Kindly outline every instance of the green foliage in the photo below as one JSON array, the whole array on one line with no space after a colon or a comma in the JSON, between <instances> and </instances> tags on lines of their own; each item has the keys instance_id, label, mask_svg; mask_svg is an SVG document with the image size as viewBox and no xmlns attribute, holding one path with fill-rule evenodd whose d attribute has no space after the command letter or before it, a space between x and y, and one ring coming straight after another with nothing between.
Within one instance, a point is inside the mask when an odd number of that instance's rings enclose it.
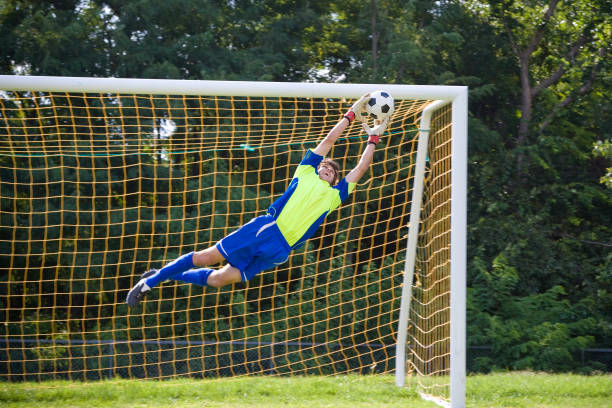
<instances>
[{"instance_id":1,"label":"green foliage","mask_svg":"<svg viewBox=\"0 0 612 408\"><path fill-rule=\"evenodd\" d=\"M599 140L594 143L593 150L595 157L600 157L604 159L608 163L612 161L612 144L610 140L603 141ZM606 167L606 174L601 177L600 182L605 185L609 188L612 188L612 167Z\"/></svg>"},{"instance_id":2,"label":"green foliage","mask_svg":"<svg viewBox=\"0 0 612 408\"><path fill-rule=\"evenodd\" d=\"M477 363L477 369L486 371L497 368L502 369L560 371L572 370L578 363L580 350L594 345L596 337L603 332L602 322L582 312L580 307L572 307L563 286L555 286L543 292L524 296L511 296L515 291L518 280L516 270L504 263L504 260L496 259L491 271L487 271L481 261L475 263L479 271L474 287L469 293L469 340L471 344L490 343L495 360L489 359Z\"/></svg>"}]
</instances>

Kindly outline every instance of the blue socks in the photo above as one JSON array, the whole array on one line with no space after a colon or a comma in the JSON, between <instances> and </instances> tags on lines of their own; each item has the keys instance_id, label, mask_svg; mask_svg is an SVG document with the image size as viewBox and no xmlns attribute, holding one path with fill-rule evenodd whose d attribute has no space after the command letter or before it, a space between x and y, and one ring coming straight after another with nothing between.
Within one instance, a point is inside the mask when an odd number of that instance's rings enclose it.
<instances>
[{"instance_id":1,"label":"blue socks","mask_svg":"<svg viewBox=\"0 0 612 408\"><path fill-rule=\"evenodd\" d=\"M157 272L157 273L146 279L146 284L151 288L166 280L170 279L203 286L207 286L207 279L214 269L204 268L193 270L189 270L194 268L193 259L193 252L190 252L169 263Z\"/></svg>"},{"instance_id":2,"label":"blue socks","mask_svg":"<svg viewBox=\"0 0 612 408\"><path fill-rule=\"evenodd\" d=\"M175 260L171 262L162 268L154 275L146 279L146 284L151 288L156 286L163 281L170 279L174 279L174 277L182 273L187 271L195 266L193 263L193 257L194 251L189 253L181 256Z\"/></svg>"},{"instance_id":3,"label":"blue socks","mask_svg":"<svg viewBox=\"0 0 612 408\"><path fill-rule=\"evenodd\" d=\"M192 270L181 273L171 278L171 279L183 282L188 283L194 284L202 286L207 286L207 280L209 276L214 270L207 268L201 268L203 269Z\"/></svg>"}]
</instances>

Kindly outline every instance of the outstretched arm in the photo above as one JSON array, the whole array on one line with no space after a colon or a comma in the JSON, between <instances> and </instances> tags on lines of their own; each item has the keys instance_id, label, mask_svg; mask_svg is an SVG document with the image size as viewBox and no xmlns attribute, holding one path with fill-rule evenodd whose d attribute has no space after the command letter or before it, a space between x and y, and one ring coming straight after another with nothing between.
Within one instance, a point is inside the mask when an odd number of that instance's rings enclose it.
<instances>
[{"instance_id":1,"label":"outstretched arm","mask_svg":"<svg viewBox=\"0 0 612 408\"><path fill-rule=\"evenodd\" d=\"M384 133L389 121L388 117L372 129L364 123L363 125L364 129L368 135L368 142L357 166L352 170L349 173L345 178L348 183L357 183L367 170L372 162L375 149L380 137Z\"/></svg>"},{"instance_id":2,"label":"outstretched arm","mask_svg":"<svg viewBox=\"0 0 612 408\"><path fill-rule=\"evenodd\" d=\"M376 144L374 143L368 143L363 153L357 166L351 170L345 178L347 182L352 183L357 183L360 178L365 174L369 167L372 162Z\"/></svg>"},{"instance_id":3,"label":"outstretched arm","mask_svg":"<svg viewBox=\"0 0 612 408\"><path fill-rule=\"evenodd\" d=\"M369 94L365 94L354 103L344 116L330 131L327 135L317 146L314 150L315 153L321 156L326 156L329 152L338 138L339 138L348 126L357 117L360 121L364 106L369 97Z\"/></svg>"},{"instance_id":4,"label":"outstretched arm","mask_svg":"<svg viewBox=\"0 0 612 408\"><path fill-rule=\"evenodd\" d=\"M345 116L335 125L321 142L317 146L313 152L321 156L326 156L333 146L336 141L348 126L351 120Z\"/></svg>"}]
</instances>

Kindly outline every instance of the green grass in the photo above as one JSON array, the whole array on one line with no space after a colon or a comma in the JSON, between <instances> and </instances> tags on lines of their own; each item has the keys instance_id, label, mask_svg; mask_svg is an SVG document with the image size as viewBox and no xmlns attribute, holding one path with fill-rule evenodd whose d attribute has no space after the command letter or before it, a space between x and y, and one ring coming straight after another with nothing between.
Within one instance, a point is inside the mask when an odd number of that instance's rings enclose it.
<instances>
[{"instance_id":1,"label":"green grass","mask_svg":"<svg viewBox=\"0 0 612 408\"><path fill-rule=\"evenodd\" d=\"M84 383L70 382L18 383L0 383L0 407L38 408L47 407L85 407L89 408L114 407L128 408L179 407L193 408L198 407L300 407L309 408L332 407L387 407L434 408L435 404L421 399L413 388L396 388L392 376L362 376L353 375L334 377L252 377L215 380L188 380L142 381L118 380ZM612 375L587 376L535 374L525 372L467 377L467 407L495 407L564 408L568 407L595 408L612 407Z\"/></svg>"},{"instance_id":2,"label":"green grass","mask_svg":"<svg viewBox=\"0 0 612 408\"><path fill-rule=\"evenodd\" d=\"M520 372L514 373L474 376L468 377L466 397L470 407L500 407L551 408L555 407L564 408L603 408L612 407L612 375L606 375L584 376L568 374L556 375L541 373Z\"/></svg>"}]
</instances>

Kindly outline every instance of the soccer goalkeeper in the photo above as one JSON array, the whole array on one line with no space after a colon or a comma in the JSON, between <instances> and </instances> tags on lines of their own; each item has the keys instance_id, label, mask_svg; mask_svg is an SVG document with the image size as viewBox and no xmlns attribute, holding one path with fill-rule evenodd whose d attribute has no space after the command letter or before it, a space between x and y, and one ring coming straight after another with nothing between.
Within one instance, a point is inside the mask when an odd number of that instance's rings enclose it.
<instances>
[{"instance_id":1,"label":"soccer goalkeeper","mask_svg":"<svg viewBox=\"0 0 612 408\"><path fill-rule=\"evenodd\" d=\"M388 124L389 117L377 123L373 129L369 127L363 115L364 105L369 99L369 93L357 100L314 150L308 150L298 167L285 193L270 206L266 214L255 218L207 249L182 255L159 270L153 269L146 272L127 295L126 303L131 307L137 306L151 289L166 280L175 280L205 286L221 287L225 285L248 280L264 270L283 264L288 258L291 250L298 248L313 235L329 213L338 207L349 195L372 162L375 147ZM368 135L367 144L356 167L340 180L339 167L335 161L324 158L344 131L357 117ZM219 264L225 261L228 263L219 269L211 269L207 266Z\"/></svg>"}]
</instances>

